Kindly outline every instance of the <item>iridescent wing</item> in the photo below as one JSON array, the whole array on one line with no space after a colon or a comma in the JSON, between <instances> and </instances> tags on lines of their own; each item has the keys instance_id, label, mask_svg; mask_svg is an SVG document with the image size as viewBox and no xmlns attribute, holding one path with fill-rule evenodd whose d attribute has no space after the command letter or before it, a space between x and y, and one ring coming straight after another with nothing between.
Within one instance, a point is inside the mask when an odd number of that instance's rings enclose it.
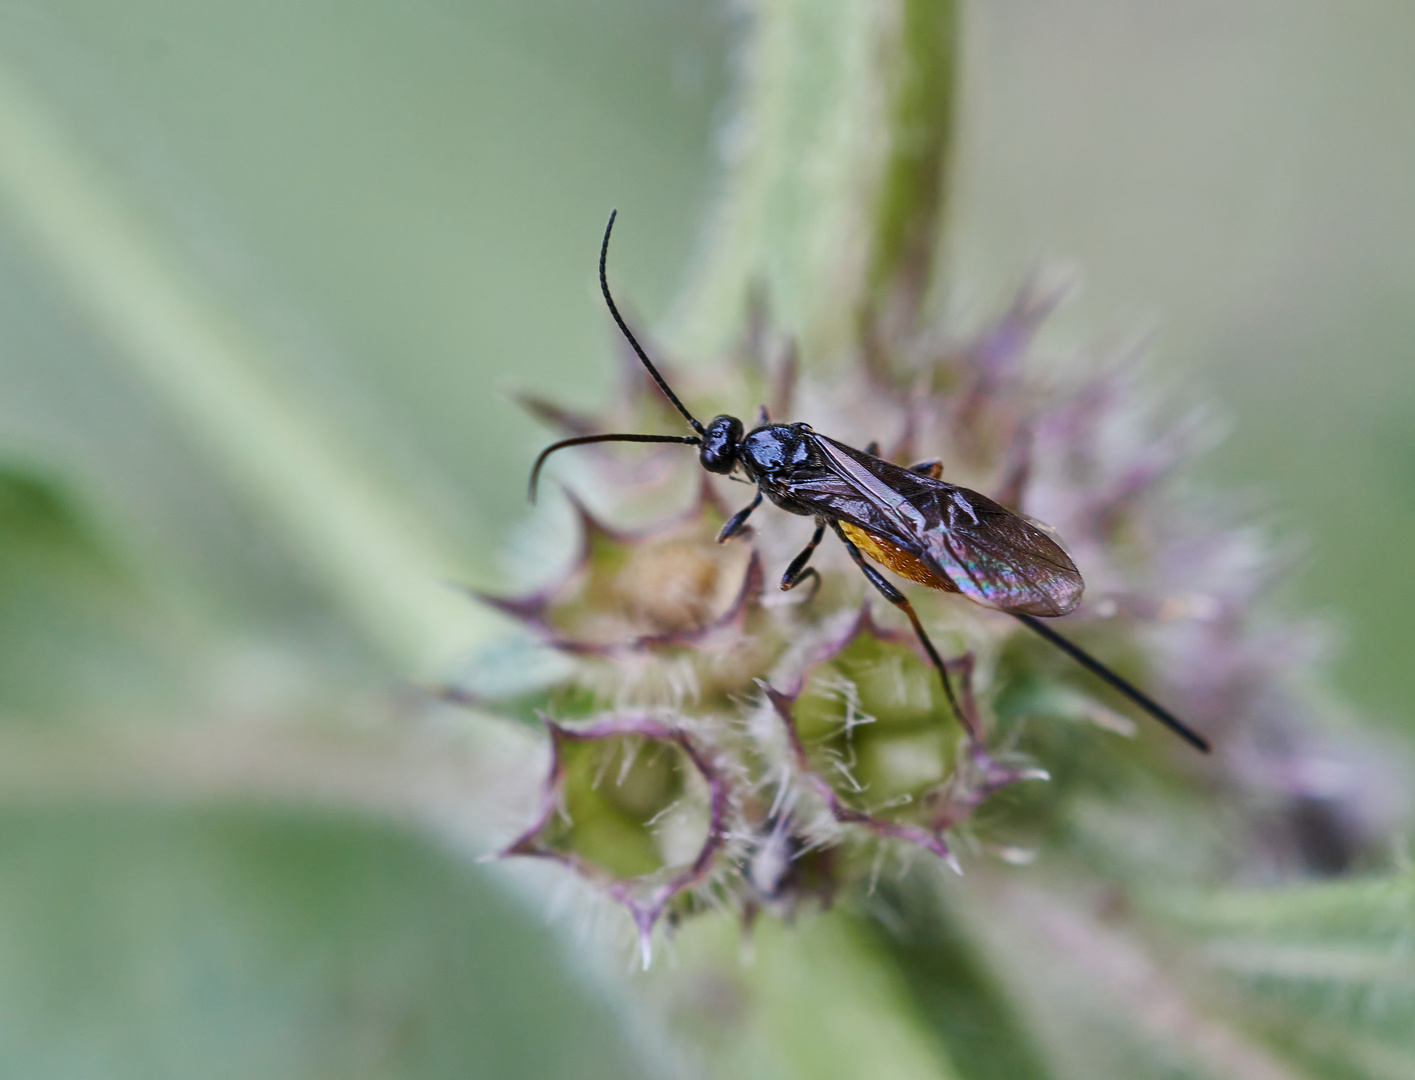
<instances>
[{"instance_id":1,"label":"iridescent wing","mask_svg":"<svg viewBox=\"0 0 1415 1080\"><path fill-rule=\"evenodd\" d=\"M868 555L912 578L940 588L953 588L977 602L1006 612L1043 616L1065 615L1079 604L1084 584L1074 564L1058 544L1041 529L979 493L919 474L814 433L811 439L820 452L820 468L792 478L791 489L796 498L870 535L874 545L858 544ZM927 570L948 582L931 581Z\"/></svg>"}]
</instances>

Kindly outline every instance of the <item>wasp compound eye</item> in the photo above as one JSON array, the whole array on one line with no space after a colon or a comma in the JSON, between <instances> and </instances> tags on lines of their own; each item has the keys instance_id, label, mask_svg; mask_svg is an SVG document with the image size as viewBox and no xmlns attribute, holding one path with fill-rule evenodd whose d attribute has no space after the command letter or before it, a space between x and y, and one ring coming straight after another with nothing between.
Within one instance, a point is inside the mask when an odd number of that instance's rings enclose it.
<instances>
[{"instance_id":1,"label":"wasp compound eye","mask_svg":"<svg viewBox=\"0 0 1415 1080\"><path fill-rule=\"evenodd\" d=\"M732 471L738 460L738 449L745 429L739 419L726 415L719 415L709 423L703 436L700 454L700 462L703 468L712 473L725 475Z\"/></svg>"}]
</instances>

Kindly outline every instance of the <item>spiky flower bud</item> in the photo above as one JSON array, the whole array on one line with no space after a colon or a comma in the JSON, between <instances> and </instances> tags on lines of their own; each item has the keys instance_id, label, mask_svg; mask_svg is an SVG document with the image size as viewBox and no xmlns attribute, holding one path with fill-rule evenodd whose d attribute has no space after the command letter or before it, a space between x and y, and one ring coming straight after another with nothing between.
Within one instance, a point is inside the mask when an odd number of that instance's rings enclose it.
<instances>
[{"instance_id":1,"label":"spiky flower bud","mask_svg":"<svg viewBox=\"0 0 1415 1080\"><path fill-rule=\"evenodd\" d=\"M1040 376L1025 363L1039 328L1060 297L1031 284L997 321L968 337L876 332L853 366L830 379L798 378L792 347L756 326L736 353L709 373L664 372L703 416L765 400L763 416L808 419L814 428L897 461L940 458L947 478L1051 525L1086 577L1085 602L1064 622L1070 636L1205 730L1219 750L1210 763L1155 729L1138 738L1130 704L1002 614L936 591L912 588L912 599L946 658L973 741L950 713L939 679L902 616L880 601L839 546L824 545L814 559L821 579L789 593L768 587L805 542L811 522L762 510L747 535L720 545L714 537L751 488L702 473L682 446L631 452L591 445L561 465L579 538L557 575L523 596L485 598L570 661L558 678L512 701L489 699L473 679L458 694L521 713L544 708L553 751L540 816L505 852L552 857L601 885L630 911L646 958L656 921L725 905L748 921L764 910L786 914L877 878L885 862L919 849L961 870L963 859L1027 860L1033 845L1065 837L1106 795L1124 793L1133 824L1155 830L1157 867L1225 858L1209 840L1241 803L1251 812L1255 775L1268 779L1267 804L1224 843L1260 850L1266 863L1302 860L1312 804L1303 759L1319 741L1285 685L1294 659L1310 655L1310 630L1261 624L1252 609L1278 565L1255 534L1172 482L1172 474L1205 440L1200 416L1160 424L1129 356L1095 359L1080 375ZM606 417L577 416L535 400L530 407L568 434L672 430L679 419L628 353L625 388ZM1360 842L1358 792L1323 790L1345 858ZM1212 795L1199 814L1165 820L1166 780L1185 775Z\"/></svg>"},{"instance_id":2,"label":"spiky flower bud","mask_svg":"<svg viewBox=\"0 0 1415 1080\"><path fill-rule=\"evenodd\" d=\"M653 927L669 902L710 875L721 844L728 800L726 783L684 731L642 717L620 717L569 729L545 718L553 755L536 821L502 853L552 858L600 885L632 913L647 968Z\"/></svg>"}]
</instances>

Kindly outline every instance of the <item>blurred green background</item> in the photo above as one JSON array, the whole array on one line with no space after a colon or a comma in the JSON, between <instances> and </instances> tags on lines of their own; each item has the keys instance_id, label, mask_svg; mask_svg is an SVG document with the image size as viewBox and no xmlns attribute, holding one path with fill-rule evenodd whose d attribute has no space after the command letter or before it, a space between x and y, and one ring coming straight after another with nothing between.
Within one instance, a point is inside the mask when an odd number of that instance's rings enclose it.
<instances>
[{"instance_id":1,"label":"blurred green background","mask_svg":"<svg viewBox=\"0 0 1415 1080\"><path fill-rule=\"evenodd\" d=\"M0 204L0 715L15 746L36 732L65 732L78 765L0 772L0 1076L610 1076L648 1068L599 995L564 964L565 951L480 868L413 832L335 812L112 795L84 769L83 747L113 727L158 722L343 722L380 709L403 674L350 627L282 533L232 487L105 334L26 229L27 206ZM738 26L726 4L665 0L330 2L26 0L0 3L0 69L87 164L89 183L120 204L265 347L263 377L357 446L419 515L456 540L466 579L490 582L522 510L525 469L545 434L508 403L519 387L583 405L611 392L613 344L593 286L593 255L607 208L619 205L618 290L648 321L667 321L712 195ZM1415 586L1403 552L1415 515L1415 82L1415 12L1398 2L997 3L968 6L947 292L966 319L996 311L1036 260L1073 260L1087 284L1046 340L1053 353L1153 329L1156 376L1183 402L1214 400L1233 433L1201 470L1249 514L1310 545L1285 602L1328 613L1340 637L1335 683L1371 723L1410 729Z\"/></svg>"}]
</instances>

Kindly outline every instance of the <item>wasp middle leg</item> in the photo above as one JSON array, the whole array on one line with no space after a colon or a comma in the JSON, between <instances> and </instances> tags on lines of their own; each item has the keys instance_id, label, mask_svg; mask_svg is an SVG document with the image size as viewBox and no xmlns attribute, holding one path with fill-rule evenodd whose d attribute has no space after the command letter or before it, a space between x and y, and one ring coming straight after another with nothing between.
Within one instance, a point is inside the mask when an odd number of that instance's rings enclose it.
<instances>
[{"instance_id":1,"label":"wasp middle leg","mask_svg":"<svg viewBox=\"0 0 1415 1080\"><path fill-rule=\"evenodd\" d=\"M825 521L819 521L813 535L805 548L792 560L780 581L780 588L784 591L793 589L807 579L813 580L813 588L807 602L814 598L821 585L821 579L817 569L806 566L823 537L825 528Z\"/></svg>"},{"instance_id":2,"label":"wasp middle leg","mask_svg":"<svg viewBox=\"0 0 1415 1080\"><path fill-rule=\"evenodd\" d=\"M889 602L904 612L910 621L915 632L940 677L946 697L953 713L975 746L980 745L979 734L958 703L943 660L928 636L910 601L874 567L868 563L864 555L844 533L837 522L831 521L831 526L867 579Z\"/></svg>"}]
</instances>

